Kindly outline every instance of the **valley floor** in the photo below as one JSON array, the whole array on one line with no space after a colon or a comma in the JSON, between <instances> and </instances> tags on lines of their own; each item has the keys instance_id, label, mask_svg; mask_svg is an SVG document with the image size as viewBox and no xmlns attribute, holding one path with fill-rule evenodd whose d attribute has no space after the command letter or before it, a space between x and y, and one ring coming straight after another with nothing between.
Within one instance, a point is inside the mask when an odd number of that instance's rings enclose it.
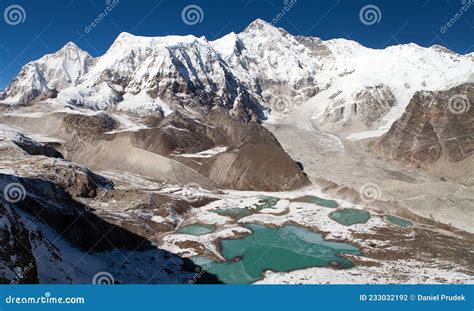
<instances>
[{"instance_id":1,"label":"valley floor","mask_svg":"<svg viewBox=\"0 0 474 311\"><path fill-rule=\"evenodd\" d=\"M456 192L456 188L461 187L462 179L452 177L442 181L433 174L415 172L391 164L371 156L364 142L342 141L336 136L308 128L304 129L288 125L266 124L293 159L301 163L314 185L295 191L267 192L238 191L221 189L206 190L163 181L158 182L140 175L118 170L96 168L96 172L114 184L113 190L107 187L98 188L94 196L68 198L78 202L97 218L150 241L161 253L149 255L132 249L114 251L125 252L132 263L129 269L124 261L109 262L108 257L115 253L81 252L74 246L60 238L61 232L47 227L43 221L21 211L21 215L31 223L38 223L30 232L42 232L44 239L35 242L39 248L49 247L48 254L54 254L38 267L41 282L83 283L92 278L97 269L113 273L117 282L148 282L146 276L150 270L170 258L175 258L177 263L150 282L194 282L207 272L205 267L189 270L190 263L199 255L215 262L224 262L222 240L239 240L253 233L245 225L256 224L278 229L290 225L321 234L325 241L344 243L357 247L361 255L340 254L355 266L344 270L333 262L323 267L308 268L286 272L265 271L256 283L377 283L471 283L474 278L474 258L472 226L473 210L468 208L474 194L470 191ZM75 193L89 183L79 178L85 171L72 162L40 155L29 155L12 142L15 130L5 125L0 130L2 157L0 161L0 175L6 183L17 178L62 181L71 193ZM370 214L369 220L351 225L344 225L333 220L331 215L346 208ZM180 233L180 228L191 225L208 225L212 230L201 235ZM362 201L359 190L366 184L374 185L376 200ZM386 221L388 214L408 219L414 226L405 228ZM88 266L76 265L73 258L75 253L89 260L98 260L100 264ZM328 207L302 200L309 197L334 202L336 206ZM457 193L455 204L439 205L451 193ZM223 209L236 209L239 217L216 213ZM54 204L45 204L46 209L70 204L74 201L59 201ZM43 200L64 200L64 197L45 191L53 198L39 198ZM146 266L144 277L138 277L134 271L141 266ZM41 137L42 140L54 141L54 137ZM301 233L300 239L310 239L307 235ZM39 199L29 192L28 199ZM183 268L184 261L189 266Z\"/></svg>"},{"instance_id":2,"label":"valley floor","mask_svg":"<svg viewBox=\"0 0 474 311\"><path fill-rule=\"evenodd\" d=\"M396 202L415 214L432 219L445 224L449 224L461 230L473 233L474 229L472 221L474 217L474 211L472 207L474 202L474 178L468 174L474 169L474 159L471 157L460 163L456 167L452 166L442 172L424 172L420 170L414 170L379 158L369 151L368 142L343 140L334 135L319 131L308 126L301 128L294 125L284 124L266 124L266 127L272 131L284 148L294 160L302 163L307 174L317 183L320 178L344 186L350 187L358 191L362 189L367 185L376 184L378 200Z\"/></svg>"}]
</instances>

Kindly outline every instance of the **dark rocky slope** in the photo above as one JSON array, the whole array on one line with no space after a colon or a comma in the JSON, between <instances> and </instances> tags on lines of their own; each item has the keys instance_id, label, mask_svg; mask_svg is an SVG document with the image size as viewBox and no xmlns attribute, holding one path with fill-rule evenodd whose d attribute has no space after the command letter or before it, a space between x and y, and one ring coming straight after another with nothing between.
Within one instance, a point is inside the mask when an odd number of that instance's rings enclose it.
<instances>
[{"instance_id":1,"label":"dark rocky slope","mask_svg":"<svg viewBox=\"0 0 474 311\"><path fill-rule=\"evenodd\" d=\"M149 275L143 280L136 275L138 269L123 255L116 259L115 265L122 261L122 275L129 275L126 279L115 278L115 282L124 283L159 283L163 282L184 283L194 280L197 268L192 262L155 247L144 237L138 234L141 225L130 219L129 225L118 226L99 217L95 213L69 193L80 193L80 187L74 191L68 191L60 185L44 179L20 177L0 174L0 186L3 190L8 184L16 183L25 188L24 199L14 203L1 191L0 200L0 283L20 283L29 284L41 282L66 283L82 282L73 276L77 273L84 273L81 258L74 258L72 263L68 261L68 252L76 252L81 256L95 256L107 262L111 259L107 252L119 251L118 255L130 251L135 257L146 256L153 258L149 268L155 269L155 275ZM197 283L220 283L213 275L205 273L196 280ZM89 267L90 274L81 278L92 281L94 274L99 273L101 268ZM45 271L49 280L43 279ZM64 240L70 245L65 249ZM73 265L70 269L63 269L67 267Z\"/></svg>"},{"instance_id":2,"label":"dark rocky slope","mask_svg":"<svg viewBox=\"0 0 474 311\"><path fill-rule=\"evenodd\" d=\"M117 128L118 124L111 115L104 112L96 115L68 115L56 114L64 131L58 135L65 141L61 149L66 158L97 170L104 169L121 170L144 175L155 180L181 184L196 183L205 188L222 188L244 190L281 191L284 185L286 190L292 190L307 186L311 183L299 165L286 153L272 133L256 122L243 120L229 115L225 109L214 109L199 119L193 118L178 112L173 113L165 118L145 119L150 127L134 131L109 132ZM225 148L223 152L207 157L193 156L193 155L216 147Z\"/></svg>"}]
</instances>

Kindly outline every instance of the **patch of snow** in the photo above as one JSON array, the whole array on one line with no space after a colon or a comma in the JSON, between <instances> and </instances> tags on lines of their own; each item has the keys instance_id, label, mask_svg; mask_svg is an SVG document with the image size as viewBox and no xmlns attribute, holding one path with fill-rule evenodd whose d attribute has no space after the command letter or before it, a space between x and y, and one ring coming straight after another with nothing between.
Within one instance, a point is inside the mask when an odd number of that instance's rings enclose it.
<instances>
[{"instance_id":1,"label":"patch of snow","mask_svg":"<svg viewBox=\"0 0 474 311\"><path fill-rule=\"evenodd\" d=\"M226 152L228 147L215 147L210 149L202 151L198 153L192 154L182 154L176 155L180 157L195 158L209 158L213 156L217 155L221 153Z\"/></svg>"},{"instance_id":2,"label":"patch of snow","mask_svg":"<svg viewBox=\"0 0 474 311\"><path fill-rule=\"evenodd\" d=\"M167 104L158 98L152 99L146 92L142 91L140 94L134 95L127 93L123 96L123 101L119 102L116 106L117 110L127 112L138 114L147 114L156 112L160 112L163 116L167 116L173 112Z\"/></svg>"}]
</instances>

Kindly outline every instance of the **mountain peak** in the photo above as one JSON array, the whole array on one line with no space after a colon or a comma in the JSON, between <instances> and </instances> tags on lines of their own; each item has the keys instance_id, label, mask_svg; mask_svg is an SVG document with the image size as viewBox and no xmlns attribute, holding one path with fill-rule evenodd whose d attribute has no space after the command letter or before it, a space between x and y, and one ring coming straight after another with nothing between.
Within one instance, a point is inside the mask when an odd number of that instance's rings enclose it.
<instances>
[{"instance_id":1,"label":"mountain peak","mask_svg":"<svg viewBox=\"0 0 474 311\"><path fill-rule=\"evenodd\" d=\"M255 19L254 21L250 23L248 27L263 26L269 26L274 27L271 24L259 18Z\"/></svg>"},{"instance_id":2,"label":"mountain peak","mask_svg":"<svg viewBox=\"0 0 474 311\"><path fill-rule=\"evenodd\" d=\"M65 44L62 48L53 54L45 55L46 59L49 55L49 57L53 56L54 57L63 57L68 54L71 53L83 55L85 57L91 57L88 52L83 50L79 47L74 43L74 42L70 41L69 42Z\"/></svg>"},{"instance_id":3,"label":"mountain peak","mask_svg":"<svg viewBox=\"0 0 474 311\"><path fill-rule=\"evenodd\" d=\"M80 49L74 42L70 41L61 49L71 48L78 49Z\"/></svg>"},{"instance_id":4,"label":"mountain peak","mask_svg":"<svg viewBox=\"0 0 474 311\"><path fill-rule=\"evenodd\" d=\"M135 37L135 36L127 32L121 32L116 38L114 41L113 45L117 44L119 42L125 42L133 40Z\"/></svg>"},{"instance_id":5,"label":"mountain peak","mask_svg":"<svg viewBox=\"0 0 474 311\"><path fill-rule=\"evenodd\" d=\"M132 34L127 32L121 32L117 37L117 39L115 40L124 39L136 37Z\"/></svg>"},{"instance_id":6,"label":"mountain peak","mask_svg":"<svg viewBox=\"0 0 474 311\"><path fill-rule=\"evenodd\" d=\"M439 45L434 45L430 47L432 49L438 52L442 53L455 54L454 52L447 48L443 46Z\"/></svg>"},{"instance_id":7,"label":"mountain peak","mask_svg":"<svg viewBox=\"0 0 474 311\"><path fill-rule=\"evenodd\" d=\"M112 45L109 49L109 51L114 50L117 48L121 50L124 48L128 49L132 47L140 48L149 47L149 48L159 46L168 46L168 47L185 44L192 44L198 42L202 44L207 44L207 40L204 36L199 38L193 35L187 35L183 36L179 35L173 35L152 37L142 36L136 36L132 34L125 32L121 32L118 36L114 41Z\"/></svg>"},{"instance_id":8,"label":"mountain peak","mask_svg":"<svg viewBox=\"0 0 474 311\"><path fill-rule=\"evenodd\" d=\"M261 19L256 19L245 28L244 32L266 31L278 30L277 29L277 28L269 23Z\"/></svg>"}]
</instances>

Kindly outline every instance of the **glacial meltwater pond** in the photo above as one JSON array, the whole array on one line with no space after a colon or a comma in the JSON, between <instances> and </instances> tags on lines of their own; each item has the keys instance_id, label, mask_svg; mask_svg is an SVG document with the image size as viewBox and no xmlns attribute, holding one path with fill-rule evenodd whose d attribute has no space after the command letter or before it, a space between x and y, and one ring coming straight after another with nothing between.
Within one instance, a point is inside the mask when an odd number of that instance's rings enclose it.
<instances>
[{"instance_id":1,"label":"glacial meltwater pond","mask_svg":"<svg viewBox=\"0 0 474 311\"><path fill-rule=\"evenodd\" d=\"M214 225L206 224L192 224L181 227L175 232L182 234L198 235L202 235L210 233L214 231L215 230L215 226Z\"/></svg>"},{"instance_id":2,"label":"glacial meltwater pond","mask_svg":"<svg viewBox=\"0 0 474 311\"><path fill-rule=\"evenodd\" d=\"M338 205L336 201L332 200L325 199L315 196L304 196L294 199L292 199L291 202L295 202L312 203L321 206L329 208L337 208Z\"/></svg>"},{"instance_id":3,"label":"glacial meltwater pond","mask_svg":"<svg viewBox=\"0 0 474 311\"><path fill-rule=\"evenodd\" d=\"M329 217L335 221L343 225L348 226L355 224L365 223L366 222L370 219L370 215L368 212L356 209L343 209L330 213Z\"/></svg>"},{"instance_id":4,"label":"glacial meltwater pond","mask_svg":"<svg viewBox=\"0 0 474 311\"><path fill-rule=\"evenodd\" d=\"M260 202L255 205L258 210L264 209L267 208L272 208L277 204L280 199L275 197L266 196L262 196L261 198L260 196Z\"/></svg>"},{"instance_id":5,"label":"glacial meltwater pond","mask_svg":"<svg viewBox=\"0 0 474 311\"><path fill-rule=\"evenodd\" d=\"M404 219L391 215L385 215L385 219L391 223L404 228L412 227L414 223L408 220Z\"/></svg>"},{"instance_id":6,"label":"glacial meltwater pond","mask_svg":"<svg viewBox=\"0 0 474 311\"><path fill-rule=\"evenodd\" d=\"M253 214L259 210L247 208L224 208L226 209L221 209L213 210L212 212L222 216L226 216L230 217L235 220L238 220L244 217L249 216Z\"/></svg>"},{"instance_id":7,"label":"glacial meltwater pond","mask_svg":"<svg viewBox=\"0 0 474 311\"><path fill-rule=\"evenodd\" d=\"M268 208L272 208L278 203L279 199L274 197L262 196L258 203L254 204L254 206L244 207L240 208L236 207L228 208L221 208L211 211L217 214L223 216L227 216L237 221L242 218L256 213L263 209Z\"/></svg>"},{"instance_id":8,"label":"glacial meltwater pond","mask_svg":"<svg viewBox=\"0 0 474 311\"><path fill-rule=\"evenodd\" d=\"M332 264L340 268L350 268L353 264L348 260L338 255L344 253L360 255L359 250L354 246L343 243L325 241L321 235L296 226L286 226L279 228L271 228L254 224L244 225L254 233L237 240L221 240L221 252L226 260L225 262L217 262L205 257L192 257L194 263L200 266L206 271L216 275L223 283L252 283L261 278L264 271L269 270L280 272L286 272L298 269L313 267L322 267Z\"/></svg>"}]
</instances>

